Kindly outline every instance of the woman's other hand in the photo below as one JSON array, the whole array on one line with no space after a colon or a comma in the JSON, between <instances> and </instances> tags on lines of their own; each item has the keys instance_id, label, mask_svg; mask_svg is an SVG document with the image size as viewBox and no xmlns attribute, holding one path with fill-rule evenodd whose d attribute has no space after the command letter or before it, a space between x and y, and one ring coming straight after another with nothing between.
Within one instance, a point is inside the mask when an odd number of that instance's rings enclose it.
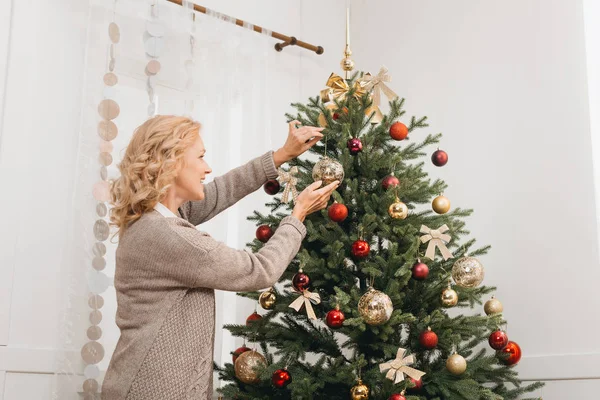
<instances>
[{"instance_id":1,"label":"woman's other hand","mask_svg":"<svg viewBox=\"0 0 600 400\"><path fill-rule=\"evenodd\" d=\"M332 192L339 186L339 181L335 181L324 187L320 188L322 181L318 181L314 182L302 191L295 201L295 206L293 210L292 215L296 216L299 220L303 222L306 216L316 211L326 208Z\"/></svg>"}]
</instances>

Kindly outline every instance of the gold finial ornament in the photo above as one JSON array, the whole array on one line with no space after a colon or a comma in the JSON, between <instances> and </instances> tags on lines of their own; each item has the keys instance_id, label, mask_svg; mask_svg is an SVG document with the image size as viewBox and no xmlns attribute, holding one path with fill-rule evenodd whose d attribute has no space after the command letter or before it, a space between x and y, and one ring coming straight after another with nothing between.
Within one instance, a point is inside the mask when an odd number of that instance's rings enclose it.
<instances>
[{"instance_id":1,"label":"gold finial ornament","mask_svg":"<svg viewBox=\"0 0 600 400\"><path fill-rule=\"evenodd\" d=\"M350 25L349 12L349 8L347 8L346 19L346 44L344 54L345 56L340 63L341 67L345 72L345 78L348 79L348 72L354 70L354 62L351 58L352 52L350 49Z\"/></svg>"}]
</instances>

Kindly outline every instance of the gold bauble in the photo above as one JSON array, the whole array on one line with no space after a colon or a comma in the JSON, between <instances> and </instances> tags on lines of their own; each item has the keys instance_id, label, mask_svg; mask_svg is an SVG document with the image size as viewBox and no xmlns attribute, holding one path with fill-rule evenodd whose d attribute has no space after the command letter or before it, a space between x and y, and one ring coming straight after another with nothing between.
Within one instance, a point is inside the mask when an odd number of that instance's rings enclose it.
<instances>
[{"instance_id":1,"label":"gold bauble","mask_svg":"<svg viewBox=\"0 0 600 400\"><path fill-rule=\"evenodd\" d=\"M259 377L256 369L267 365L266 359L259 353L253 350L249 350L239 355L235 362L235 375L242 382L247 384L259 382Z\"/></svg>"},{"instance_id":2,"label":"gold bauble","mask_svg":"<svg viewBox=\"0 0 600 400\"><path fill-rule=\"evenodd\" d=\"M407 206L396 197L396 198L395 202L390 205L388 209L388 213L392 218L397 219L404 219L406 218L408 214L408 210Z\"/></svg>"},{"instance_id":3,"label":"gold bauble","mask_svg":"<svg viewBox=\"0 0 600 400\"><path fill-rule=\"evenodd\" d=\"M451 288L449 287L445 289L444 289L441 295L441 300L442 304L446 307L451 307L455 306L458 302L458 293Z\"/></svg>"},{"instance_id":4,"label":"gold bauble","mask_svg":"<svg viewBox=\"0 0 600 400\"><path fill-rule=\"evenodd\" d=\"M341 184L344 178L344 170L342 164L335 160L325 156L320 159L313 167L312 176L314 181L322 180L322 186L325 186L337 180L338 180Z\"/></svg>"},{"instance_id":5,"label":"gold bauble","mask_svg":"<svg viewBox=\"0 0 600 400\"><path fill-rule=\"evenodd\" d=\"M354 61L350 58L349 57L345 57L340 63L342 70L347 71L351 71L353 70L355 65Z\"/></svg>"},{"instance_id":6,"label":"gold bauble","mask_svg":"<svg viewBox=\"0 0 600 400\"><path fill-rule=\"evenodd\" d=\"M350 395L351 393L351 399L354 400L364 400L369 398L369 387L363 383L361 379L358 379L357 384L351 388Z\"/></svg>"},{"instance_id":7,"label":"gold bauble","mask_svg":"<svg viewBox=\"0 0 600 400\"><path fill-rule=\"evenodd\" d=\"M455 353L449 357L446 363L446 367L449 372L454 375L460 375L465 372L467 367L467 363L465 359L460 355Z\"/></svg>"},{"instance_id":8,"label":"gold bauble","mask_svg":"<svg viewBox=\"0 0 600 400\"><path fill-rule=\"evenodd\" d=\"M270 310L274 308L276 301L276 295L273 289L269 289L269 290L262 292L259 297L259 303L263 309L268 310Z\"/></svg>"},{"instance_id":9,"label":"gold bauble","mask_svg":"<svg viewBox=\"0 0 600 400\"><path fill-rule=\"evenodd\" d=\"M367 324L375 326L383 324L389 320L393 311L393 305L390 297L386 294L371 287L370 287L366 293L360 298L358 305L358 310L362 318Z\"/></svg>"},{"instance_id":10,"label":"gold bauble","mask_svg":"<svg viewBox=\"0 0 600 400\"><path fill-rule=\"evenodd\" d=\"M450 209L450 203L449 199L442 195L440 195L435 198L432 203L432 207L435 212L439 214L443 214L447 213Z\"/></svg>"},{"instance_id":11,"label":"gold bauble","mask_svg":"<svg viewBox=\"0 0 600 400\"><path fill-rule=\"evenodd\" d=\"M484 305L484 310L486 314L486 315L490 315L500 313L504 312L503 311L503 307L502 303L498 300L496 298L492 297L491 299L487 301Z\"/></svg>"},{"instance_id":12,"label":"gold bauble","mask_svg":"<svg viewBox=\"0 0 600 400\"><path fill-rule=\"evenodd\" d=\"M452 277L458 286L469 288L477 287L484 280L484 269L482 264L474 257L462 257L454 263L452 270Z\"/></svg>"}]
</instances>

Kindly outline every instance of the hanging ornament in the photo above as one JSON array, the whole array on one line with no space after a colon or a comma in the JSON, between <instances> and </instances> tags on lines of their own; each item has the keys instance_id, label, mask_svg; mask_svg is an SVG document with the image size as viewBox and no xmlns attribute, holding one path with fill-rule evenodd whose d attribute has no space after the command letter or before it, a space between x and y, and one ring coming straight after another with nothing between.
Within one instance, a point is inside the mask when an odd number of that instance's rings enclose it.
<instances>
[{"instance_id":1,"label":"hanging ornament","mask_svg":"<svg viewBox=\"0 0 600 400\"><path fill-rule=\"evenodd\" d=\"M432 162L435 166L441 167L445 165L448 161L448 155L445 151L437 149L434 153L433 153L431 158Z\"/></svg>"},{"instance_id":2,"label":"hanging ornament","mask_svg":"<svg viewBox=\"0 0 600 400\"><path fill-rule=\"evenodd\" d=\"M434 211L438 214L443 214L447 213L450 209L450 202L448 198L442 195L438 195L432 202L432 207Z\"/></svg>"},{"instance_id":3,"label":"hanging ornament","mask_svg":"<svg viewBox=\"0 0 600 400\"><path fill-rule=\"evenodd\" d=\"M300 268L298 272L293 276L292 280L292 284L296 291L300 292L304 290L307 290L310 286L310 279L308 275L304 273L302 269Z\"/></svg>"},{"instance_id":4,"label":"hanging ornament","mask_svg":"<svg viewBox=\"0 0 600 400\"><path fill-rule=\"evenodd\" d=\"M501 313L503 312L503 307L502 303L493 296L492 297L492 298L485 303L484 306L484 311L487 315L491 315Z\"/></svg>"},{"instance_id":5,"label":"hanging ornament","mask_svg":"<svg viewBox=\"0 0 600 400\"><path fill-rule=\"evenodd\" d=\"M362 151L363 145L360 139L358 138L352 138L347 141L347 146L349 150L351 155L357 155L358 153Z\"/></svg>"},{"instance_id":6,"label":"hanging ornament","mask_svg":"<svg viewBox=\"0 0 600 400\"><path fill-rule=\"evenodd\" d=\"M271 238L274 233L270 226L266 225L262 225L257 228L256 233L256 238L260 241L264 243L265 243Z\"/></svg>"},{"instance_id":7,"label":"hanging ornament","mask_svg":"<svg viewBox=\"0 0 600 400\"><path fill-rule=\"evenodd\" d=\"M276 301L277 299L276 294L273 288L270 288L270 289L261 293L259 297L259 303L263 309L267 310L271 310L275 307Z\"/></svg>"},{"instance_id":8,"label":"hanging ornament","mask_svg":"<svg viewBox=\"0 0 600 400\"><path fill-rule=\"evenodd\" d=\"M287 368L283 368L285 369L279 369L274 372L272 376L272 381L273 385L277 388L284 388L292 382L292 377Z\"/></svg>"},{"instance_id":9,"label":"hanging ornament","mask_svg":"<svg viewBox=\"0 0 600 400\"><path fill-rule=\"evenodd\" d=\"M452 277L458 286L469 288L477 287L484 280L484 270L483 266L476 258L465 256L455 262L452 269Z\"/></svg>"},{"instance_id":10,"label":"hanging ornament","mask_svg":"<svg viewBox=\"0 0 600 400\"><path fill-rule=\"evenodd\" d=\"M254 313L253 313L247 318L246 323L247 326L250 326L253 322L258 321L262 319L262 316L255 311Z\"/></svg>"},{"instance_id":11,"label":"hanging ornament","mask_svg":"<svg viewBox=\"0 0 600 400\"><path fill-rule=\"evenodd\" d=\"M341 183L344 178L344 171L343 166L339 162L328 157L324 156L314 165L312 173L312 177L314 181L321 180L323 186L329 185L331 183L337 180Z\"/></svg>"},{"instance_id":12,"label":"hanging ornament","mask_svg":"<svg viewBox=\"0 0 600 400\"><path fill-rule=\"evenodd\" d=\"M399 394L396 393L391 395L388 399L389 400L406 400L406 397L404 397L405 392L404 391Z\"/></svg>"},{"instance_id":13,"label":"hanging ornament","mask_svg":"<svg viewBox=\"0 0 600 400\"><path fill-rule=\"evenodd\" d=\"M408 213L408 208L405 203L401 202L398 196L396 195L394 203L391 204L388 209L388 214L394 219L404 219L407 217Z\"/></svg>"},{"instance_id":14,"label":"hanging ornament","mask_svg":"<svg viewBox=\"0 0 600 400\"><path fill-rule=\"evenodd\" d=\"M449 280L447 288L442 291L441 298L442 305L446 307L451 307L455 306L458 302L458 296L457 292L452 289L451 286L450 280Z\"/></svg>"},{"instance_id":15,"label":"hanging ornament","mask_svg":"<svg viewBox=\"0 0 600 400\"><path fill-rule=\"evenodd\" d=\"M460 354L455 353L449 357L446 363L446 367L449 372L454 375L460 375L465 372L467 367L467 363L465 359Z\"/></svg>"},{"instance_id":16,"label":"hanging ornament","mask_svg":"<svg viewBox=\"0 0 600 400\"><path fill-rule=\"evenodd\" d=\"M242 353L236 360L234 367L236 377L244 383L248 384L259 383L259 375L256 369L267 366L267 362L264 356L253 350Z\"/></svg>"},{"instance_id":17,"label":"hanging ornament","mask_svg":"<svg viewBox=\"0 0 600 400\"><path fill-rule=\"evenodd\" d=\"M357 380L357 384L352 387L350 392L351 398L351 400L364 400L369 399L369 390L368 386L364 384L360 378L358 379Z\"/></svg>"},{"instance_id":18,"label":"hanging ornament","mask_svg":"<svg viewBox=\"0 0 600 400\"><path fill-rule=\"evenodd\" d=\"M438 337L436 333L432 331L430 327L428 327L426 331L422 332L419 337L419 341L422 347L428 350L434 349L437 346L438 342Z\"/></svg>"},{"instance_id":19,"label":"hanging ornament","mask_svg":"<svg viewBox=\"0 0 600 400\"><path fill-rule=\"evenodd\" d=\"M413 279L421 281L421 280L425 280L428 276L429 272L429 270L428 266L424 263L422 263L420 259L417 259L417 262L413 265L412 270L412 275Z\"/></svg>"},{"instance_id":20,"label":"hanging ornament","mask_svg":"<svg viewBox=\"0 0 600 400\"><path fill-rule=\"evenodd\" d=\"M450 229L446 226L448 225L443 225L436 230L433 230L423 224L420 229L420 232L425 234L419 238L423 244L429 242L426 252L425 256L433 261L435 255L435 251L436 247L439 248L442 257L446 260L452 257L452 253L447 249L446 244L451 241L451 236L444 233Z\"/></svg>"},{"instance_id":21,"label":"hanging ornament","mask_svg":"<svg viewBox=\"0 0 600 400\"><path fill-rule=\"evenodd\" d=\"M410 378L411 383L415 385L414 387L408 389L412 392L417 393L421 391L423 387L423 383L422 379L416 379Z\"/></svg>"},{"instance_id":22,"label":"hanging ornament","mask_svg":"<svg viewBox=\"0 0 600 400\"><path fill-rule=\"evenodd\" d=\"M393 305L389 296L381 291L376 290L371 286L367 291L360 299L358 305L358 311L364 321L369 325L376 326L386 323L391 317L393 310Z\"/></svg>"},{"instance_id":23,"label":"hanging ornament","mask_svg":"<svg viewBox=\"0 0 600 400\"><path fill-rule=\"evenodd\" d=\"M500 330L496 330L490 334L488 341L490 346L494 349L496 350L500 350L504 348L508 343L509 342L507 334L504 331Z\"/></svg>"},{"instance_id":24,"label":"hanging ornament","mask_svg":"<svg viewBox=\"0 0 600 400\"><path fill-rule=\"evenodd\" d=\"M521 360L522 353L521 349L517 343L510 340L504 348L497 352L497 356L500 360L502 362L506 365L511 366L515 365Z\"/></svg>"},{"instance_id":25,"label":"hanging ornament","mask_svg":"<svg viewBox=\"0 0 600 400\"><path fill-rule=\"evenodd\" d=\"M245 346L245 345L241 347L240 347L233 352L232 357L232 362L234 365L236 361L239 356L243 353L247 351L250 351L251 349Z\"/></svg>"},{"instance_id":26,"label":"hanging ornament","mask_svg":"<svg viewBox=\"0 0 600 400\"><path fill-rule=\"evenodd\" d=\"M276 195L280 190L280 186L279 182L275 179L269 179L263 186L265 192L270 195Z\"/></svg>"},{"instance_id":27,"label":"hanging ornament","mask_svg":"<svg viewBox=\"0 0 600 400\"><path fill-rule=\"evenodd\" d=\"M337 202L337 201L333 201L335 202L328 208L328 215L331 220L335 222L340 222L344 221L347 217L348 215L348 211L347 207L343 204Z\"/></svg>"},{"instance_id":28,"label":"hanging ornament","mask_svg":"<svg viewBox=\"0 0 600 400\"><path fill-rule=\"evenodd\" d=\"M298 167L294 166L288 171L286 171L281 168L278 169L279 176L278 178L281 183L286 185L282 196L282 203L288 203L290 199L289 196L290 190L294 201L295 202L299 194L296 187L298 181L296 176L298 172Z\"/></svg>"},{"instance_id":29,"label":"hanging ornament","mask_svg":"<svg viewBox=\"0 0 600 400\"><path fill-rule=\"evenodd\" d=\"M336 305L335 309L331 310L327 313L326 320L326 322L327 326L333 329L337 329L343 326L343 323L345 319L345 315L343 313L340 309L339 305Z\"/></svg>"},{"instance_id":30,"label":"hanging ornament","mask_svg":"<svg viewBox=\"0 0 600 400\"><path fill-rule=\"evenodd\" d=\"M399 122L396 122L390 126L389 133L390 137L398 141L404 140L407 137L408 133L408 128L403 123Z\"/></svg>"},{"instance_id":31,"label":"hanging ornament","mask_svg":"<svg viewBox=\"0 0 600 400\"><path fill-rule=\"evenodd\" d=\"M405 374L411 378L415 379L419 379L426 374L425 373L408 366L415 362L414 355L405 356L406 350L402 348L398 348L396 359L380 364L379 367L381 373L387 371L386 378L392 380L395 384L399 383L405 379Z\"/></svg>"},{"instance_id":32,"label":"hanging ornament","mask_svg":"<svg viewBox=\"0 0 600 400\"><path fill-rule=\"evenodd\" d=\"M392 173L384 178L381 183L383 189L387 191L390 186L393 187L397 187L400 183L399 179L394 176L394 172L392 172Z\"/></svg>"},{"instance_id":33,"label":"hanging ornament","mask_svg":"<svg viewBox=\"0 0 600 400\"><path fill-rule=\"evenodd\" d=\"M361 239L357 240L353 243L351 251L353 256L360 259L365 258L369 255L370 251L370 247L368 242Z\"/></svg>"}]
</instances>

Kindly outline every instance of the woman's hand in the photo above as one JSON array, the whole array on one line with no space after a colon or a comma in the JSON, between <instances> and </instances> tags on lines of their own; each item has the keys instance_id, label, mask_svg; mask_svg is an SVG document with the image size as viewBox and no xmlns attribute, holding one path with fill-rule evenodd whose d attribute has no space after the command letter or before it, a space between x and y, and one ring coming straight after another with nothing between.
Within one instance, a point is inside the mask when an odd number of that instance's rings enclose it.
<instances>
[{"instance_id":1,"label":"woman's hand","mask_svg":"<svg viewBox=\"0 0 600 400\"><path fill-rule=\"evenodd\" d=\"M324 128L320 127L304 126L296 129L296 125L301 123L295 120L290 122L289 123L289 131L287 139L283 147L276 151L274 155L274 160L277 168L283 163L299 156L309 149L320 140L324 136L321 132Z\"/></svg>"},{"instance_id":2,"label":"woman's hand","mask_svg":"<svg viewBox=\"0 0 600 400\"><path fill-rule=\"evenodd\" d=\"M302 191L296 200L292 215L296 216L299 220L303 222L306 216L316 211L326 208L332 192L339 186L339 181L335 181L324 187L320 188L322 181L318 181L314 182Z\"/></svg>"}]
</instances>

